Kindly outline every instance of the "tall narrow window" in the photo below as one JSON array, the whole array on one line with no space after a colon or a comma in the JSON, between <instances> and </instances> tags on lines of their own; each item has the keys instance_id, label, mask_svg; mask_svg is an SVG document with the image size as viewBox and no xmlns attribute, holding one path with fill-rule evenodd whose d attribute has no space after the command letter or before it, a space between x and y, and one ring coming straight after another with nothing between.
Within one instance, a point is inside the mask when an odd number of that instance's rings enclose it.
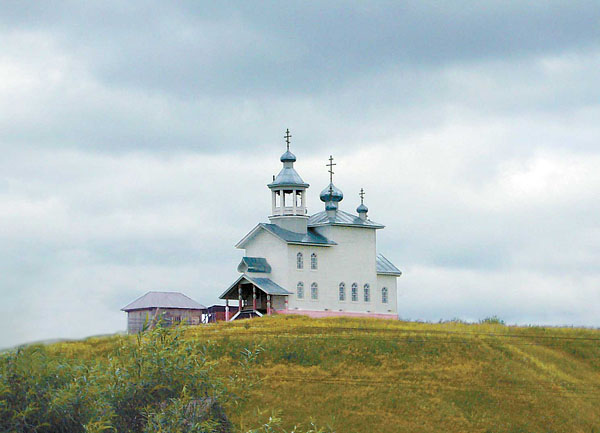
<instances>
[{"instance_id":1,"label":"tall narrow window","mask_svg":"<svg viewBox=\"0 0 600 433\"><path fill-rule=\"evenodd\" d=\"M382 299L382 303L388 303L388 291L387 287L383 287L382 290L381 295Z\"/></svg>"},{"instance_id":2,"label":"tall narrow window","mask_svg":"<svg viewBox=\"0 0 600 433\"><path fill-rule=\"evenodd\" d=\"M298 252L297 255L297 269L303 269L303 254L300 252Z\"/></svg>"},{"instance_id":3,"label":"tall narrow window","mask_svg":"<svg viewBox=\"0 0 600 433\"><path fill-rule=\"evenodd\" d=\"M303 299L304 297L304 286L303 282L298 282L297 285L297 298L299 299Z\"/></svg>"},{"instance_id":4,"label":"tall narrow window","mask_svg":"<svg viewBox=\"0 0 600 433\"><path fill-rule=\"evenodd\" d=\"M345 301L345 283L341 282L339 285L339 301Z\"/></svg>"},{"instance_id":5,"label":"tall narrow window","mask_svg":"<svg viewBox=\"0 0 600 433\"><path fill-rule=\"evenodd\" d=\"M316 270L317 268L318 263L317 262L317 257L316 253L312 253L311 256L311 269Z\"/></svg>"},{"instance_id":6,"label":"tall narrow window","mask_svg":"<svg viewBox=\"0 0 600 433\"><path fill-rule=\"evenodd\" d=\"M316 300L318 299L318 286L316 282L313 282L311 285L311 299Z\"/></svg>"},{"instance_id":7,"label":"tall narrow window","mask_svg":"<svg viewBox=\"0 0 600 433\"><path fill-rule=\"evenodd\" d=\"M365 284L364 287L364 302L370 302L370 288L369 284Z\"/></svg>"},{"instance_id":8,"label":"tall narrow window","mask_svg":"<svg viewBox=\"0 0 600 433\"><path fill-rule=\"evenodd\" d=\"M351 287L351 293L353 303L358 301L358 287L357 283L353 283Z\"/></svg>"}]
</instances>

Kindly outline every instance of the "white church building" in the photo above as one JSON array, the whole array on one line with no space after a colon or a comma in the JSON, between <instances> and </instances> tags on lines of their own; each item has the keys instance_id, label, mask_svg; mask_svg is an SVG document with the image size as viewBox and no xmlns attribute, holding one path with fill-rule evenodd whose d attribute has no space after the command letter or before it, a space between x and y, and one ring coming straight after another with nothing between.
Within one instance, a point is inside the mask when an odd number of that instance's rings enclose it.
<instances>
[{"instance_id":1,"label":"white church building","mask_svg":"<svg viewBox=\"0 0 600 433\"><path fill-rule=\"evenodd\" d=\"M397 279L402 273L389 260L377 252L376 244L377 232L385 226L368 219L368 207L364 203L364 191L360 193L361 203L353 214L340 209L343 192L333 185L333 157L329 161L330 184L319 194L325 210L308 216L306 193L309 186L294 169L295 155L289 151L289 129L286 134L287 150L280 159L284 167L268 186L272 196L272 208L268 223L259 223L235 246L246 251L237 269L240 275L219 297L226 300L226 320L274 314L301 314L313 317L348 316L387 318L397 319ZM229 318L229 306L232 300L240 309Z\"/></svg>"}]
</instances>

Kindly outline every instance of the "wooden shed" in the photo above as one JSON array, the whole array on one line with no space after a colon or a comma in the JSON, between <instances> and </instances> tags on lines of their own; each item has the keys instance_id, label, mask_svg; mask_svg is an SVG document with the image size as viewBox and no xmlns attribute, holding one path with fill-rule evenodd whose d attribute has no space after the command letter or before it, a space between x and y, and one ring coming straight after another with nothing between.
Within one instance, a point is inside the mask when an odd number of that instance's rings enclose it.
<instances>
[{"instance_id":1,"label":"wooden shed","mask_svg":"<svg viewBox=\"0 0 600 433\"><path fill-rule=\"evenodd\" d=\"M160 292L152 291L147 293L120 310L127 312L127 329L128 333L136 333L142 330L146 322L150 327L154 326L161 316L166 326L183 322L192 325L197 325L202 323L203 316L206 312L206 307L183 294L178 292Z\"/></svg>"}]
</instances>

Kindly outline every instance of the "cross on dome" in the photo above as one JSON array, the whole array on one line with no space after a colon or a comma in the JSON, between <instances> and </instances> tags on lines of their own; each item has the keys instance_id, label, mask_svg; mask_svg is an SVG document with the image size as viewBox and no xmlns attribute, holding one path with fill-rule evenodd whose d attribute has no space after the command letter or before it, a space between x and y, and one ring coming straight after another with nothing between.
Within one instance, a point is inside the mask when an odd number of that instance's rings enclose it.
<instances>
[{"instance_id":1,"label":"cross on dome","mask_svg":"<svg viewBox=\"0 0 600 433\"><path fill-rule=\"evenodd\" d=\"M330 155L329 160L329 164L326 164L327 167L329 167L329 169L328 171L330 175L330 184L332 184L332 177L334 173L333 170L333 166L338 165L334 163L333 164L333 159L332 155Z\"/></svg>"},{"instance_id":2,"label":"cross on dome","mask_svg":"<svg viewBox=\"0 0 600 433\"><path fill-rule=\"evenodd\" d=\"M361 199L361 203L360 204L357 208L357 214L358 212L360 218L364 220L366 219L366 215L368 211L368 207L364 204L364 199L365 193L363 188L361 188L359 195Z\"/></svg>"},{"instance_id":3,"label":"cross on dome","mask_svg":"<svg viewBox=\"0 0 600 433\"><path fill-rule=\"evenodd\" d=\"M328 164L326 164L326 167L330 167L328 171L330 175L330 185L321 192L320 197L321 201L326 202L326 210L333 210L337 209L338 204L343 198L343 193L337 188L333 184L332 178L334 173L333 168L337 164L333 162L333 157L334 156L330 155Z\"/></svg>"},{"instance_id":4,"label":"cross on dome","mask_svg":"<svg viewBox=\"0 0 600 433\"><path fill-rule=\"evenodd\" d=\"M284 136L286 143L286 151L280 158L281 162L286 163L292 163L296 161L296 158L294 154L289 150L290 148L290 139L292 136L290 133L289 129L290 128L286 129L286 133Z\"/></svg>"}]
</instances>

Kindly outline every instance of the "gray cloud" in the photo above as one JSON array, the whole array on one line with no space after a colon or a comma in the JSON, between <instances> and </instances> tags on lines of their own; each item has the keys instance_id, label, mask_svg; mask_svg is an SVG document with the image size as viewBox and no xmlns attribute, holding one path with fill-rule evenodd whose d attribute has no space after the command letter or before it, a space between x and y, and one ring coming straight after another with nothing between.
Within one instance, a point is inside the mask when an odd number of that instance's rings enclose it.
<instances>
[{"instance_id":1,"label":"gray cloud","mask_svg":"<svg viewBox=\"0 0 600 433\"><path fill-rule=\"evenodd\" d=\"M380 233L377 248L401 267L399 308L402 317L426 321L459 317L472 320L496 314L513 323L598 325L600 242L598 225L600 84L596 72L600 66L600 11L593 2L497 2L452 4L379 2L374 5L347 2L215 3L32 3L6 3L0 15L0 224L0 326L15 332L0 334L0 347L43 338L76 337L124 329L125 319L118 309L146 290L179 290L210 305L233 278L240 253L232 246L269 212L270 200L266 184L278 169L284 128L291 127L299 172L310 184L309 211L320 210L318 193L328 180L323 164L330 153L337 158L336 183L346 195L341 207L350 212L358 205L358 189L365 186L371 218L388 226Z\"/></svg>"},{"instance_id":2,"label":"gray cloud","mask_svg":"<svg viewBox=\"0 0 600 433\"><path fill-rule=\"evenodd\" d=\"M598 45L600 13L594 1L572 2L494 2L482 3L467 2L442 5L438 2L379 2L370 6L360 2L331 2L325 3L287 2L283 5L271 3L220 2L218 6L207 2L153 3L144 7L116 2L37 4L25 8L17 2L3 14L5 24L14 28L41 28L54 34L72 50L91 64L94 71L108 83L171 92L182 98L195 98L207 94L223 96L251 97L267 93L313 93L336 88L358 76L398 66L436 65L557 53L569 49L582 49Z\"/></svg>"}]
</instances>

